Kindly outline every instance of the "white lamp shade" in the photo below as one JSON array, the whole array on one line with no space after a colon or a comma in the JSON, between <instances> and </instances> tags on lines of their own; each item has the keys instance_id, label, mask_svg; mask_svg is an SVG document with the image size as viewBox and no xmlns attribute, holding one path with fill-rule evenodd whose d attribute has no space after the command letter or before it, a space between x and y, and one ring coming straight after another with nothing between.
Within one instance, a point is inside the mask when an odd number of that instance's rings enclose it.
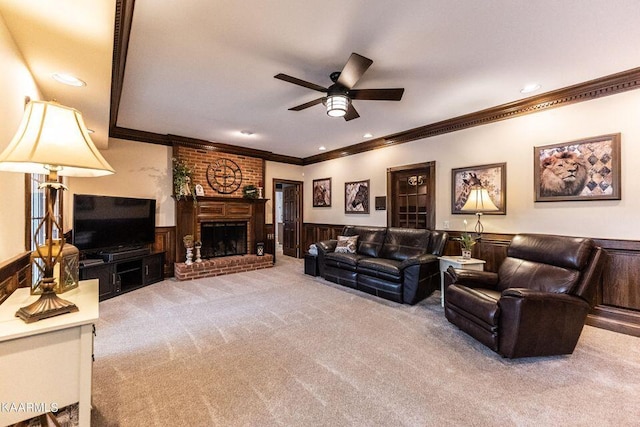
<instances>
[{"instance_id":1,"label":"white lamp shade","mask_svg":"<svg viewBox=\"0 0 640 427\"><path fill-rule=\"evenodd\" d=\"M480 212L484 212L495 211L499 210L493 202L490 197L488 192L485 188L477 186L479 187L473 187L470 192L466 202L460 211Z\"/></svg>"},{"instance_id":2,"label":"white lamp shade","mask_svg":"<svg viewBox=\"0 0 640 427\"><path fill-rule=\"evenodd\" d=\"M332 117L343 117L347 112L349 105L349 97L342 95L332 95L326 98L326 102L327 114Z\"/></svg>"},{"instance_id":3,"label":"white lamp shade","mask_svg":"<svg viewBox=\"0 0 640 427\"><path fill-rule=\"evenodd\" d=\"M57 169L60 176L93 177L102 176L115 173L113 169L96 148L89 135L80 112L75 109L53 102L31 101L27 106L18 130L10 143L0 156L0 171L6 171L32 173L48 173L48 169Z\"/></svg>"}]
</instances>

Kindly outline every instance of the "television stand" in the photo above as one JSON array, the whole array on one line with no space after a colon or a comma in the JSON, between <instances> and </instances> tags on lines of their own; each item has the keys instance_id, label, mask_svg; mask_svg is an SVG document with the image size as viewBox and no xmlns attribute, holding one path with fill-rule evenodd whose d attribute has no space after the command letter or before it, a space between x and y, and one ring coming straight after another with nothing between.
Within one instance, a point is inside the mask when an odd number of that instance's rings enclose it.
<instances>
[{"instance_id":1,"label":"television stand","mask_svg":"<svg viewBox=\"0 0 640 427\"><path fill-rule=\"evenodd\" d=\"M101 253L102 258L106 262L117 261L148 255L150 252L148 248L130 248L128 249L124 249L113 251L106 251Z\"/></svg>"},{"instance_id":2,"label":"television stand","mask_svg":"<svg viewBox=\"0 0 640 427\"><path fill-rule=\"evenodd\" d=\"M99 279L99 299L100 301L164 280L164 274L163 266L165 252L150 253L149 249L145 249L137 255L133 255L130 250L127 257L107 260L103 256L104 262L80 265L80 280ZM119 251L112 254L119 254Z\"/></svg>"}]
</instances>

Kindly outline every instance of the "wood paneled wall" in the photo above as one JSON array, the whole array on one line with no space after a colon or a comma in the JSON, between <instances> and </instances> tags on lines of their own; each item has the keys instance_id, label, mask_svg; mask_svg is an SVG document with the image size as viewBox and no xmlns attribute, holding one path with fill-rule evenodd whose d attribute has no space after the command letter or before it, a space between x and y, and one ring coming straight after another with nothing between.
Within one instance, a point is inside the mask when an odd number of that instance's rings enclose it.
<instances>
[{"instance_id":1,"label":"wood paneled wall","mask_svg":"<svg viewBox=\"0 0 640 427\"><path fill-rule=\"evenodd\" d=\"M19 287L29 287L31 283L31 273L30 252L24 252L0 264L0 303L7 299L9 295Z\"/></svg>"},{"instance_id":2,"label":"wood paneled wall","mask_svg":"<svg viewBox=\"0 0 640 427\"><path fill-rule=\"evenodd\" d=\"M640 337L640 273L640 241L601 239L595 238L595 243L603 248L607 254L603 276L597 290L596 305L588 317L587 324L598 327ZM486 261L485 270L496 272L506 256L508 246L514 234L484 233L480 242L473 249L473 257ZM334 238L342 231L343 225L305 223L303 227L303 237L305 249L314 242ZM460 250L458 243L450 239L459 236L461 232L453 231L448 231L450 238L445 249L445 255L460 255Z\"/></svg>"},{"instance_id":3,"label":"wood paneled wall","mask_svg":"<svg viewBox=\"0 0 640 427\"><path fill-rule=\"evenodd\" d=\"M153 252L165 252L163 269L164 269L164 277L174 277L174 264L176 261L175 257L176 239L176 227L172 226L166 226L164 227L156 227L155 234L155 241L152 247Z\"/></svg>"}]
</instances>

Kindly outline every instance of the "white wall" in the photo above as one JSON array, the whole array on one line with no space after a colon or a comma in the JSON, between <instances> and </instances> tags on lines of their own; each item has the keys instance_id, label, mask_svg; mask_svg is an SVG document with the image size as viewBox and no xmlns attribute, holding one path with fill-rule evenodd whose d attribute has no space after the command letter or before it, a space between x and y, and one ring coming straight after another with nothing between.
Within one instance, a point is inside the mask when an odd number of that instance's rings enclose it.
<instances>
[{"instance_id":1,"label":"white wall","mask_svg":"<svg viewBox=\"0 0 640 427\"><path fill-rule=\"evenodd\" d=\"M278 179L296 181L304 181L305 179L303 167L295 165L267 161L265 165L265 188L264 197L270 199L266 204L266 224L273 224L273 208L274 204L273 179ZM305 186L304 193L305 200L308 194Z\"/></svg>"},{"instance_id":2,"label":"white wall","mask_svg":"<svg viewBox=\"0 0 640 427\"><path fill-rule=\"evenodd\" d=\"M171 196L172 192L171 147L116 139L110 139L108 150L100 151L116 172L112 175L96 178L69 178L68 183L70 191L65 193L65 231L72 227L72 194L89 194L149 198L156 199L156 226L175 226L175 205L174 200Z\"/></svg>"},{"instance_id":3,"label":"white wall","mask_svg":"<svg viewBox=\"0 0 640 427\"><path fill-rule=\"evenodd\" d=\"M636 220L640 205L640 180L634 178L640 169L640 89L620 94L464 130L397 146L372 151L304 167L305 181L304 222L316 223L386 225L386 211L372 211L369 215L344 215L344 182L371 179L371 198L386 194L386 168L436 160L436 228L443 229L443 221L449 221L452 229L463 230L463 219L475 222L474 215L451 215L451 169L455 168L502 162L507 162L507 215L485 215L482 220L486 232L535 232L619 239L640 239L640 229ZM533 147L565 142L621 131L622 173L622 201L557 202L534 203L533 168ZM310 196L312 179L332 177L332 208L313 208Z\"/></svg>"},{"instance_id":4,"label":"white wall","mask_svg":"<svg viewBox=\"0 0 640 427\"><path fill-rule=\"evenodd\" d=\"M367 215L344 215L344 182L370 179L372 199L386 194L386 168L436 160L436 228L443 228L443 221L449 221L452 229L462 230L462 219L474 220L474 216L451 214L451 169L507 161L507 216L487 215L482 220L487 232L539 232L621 239L640 239L640 227L636 226L636 212L640 211L640 180L632 178L640 168L640 89L629 92L409 143L303 167L273 162L265 162L265 197L273 199L273 178L304 182L304 221L311 223L386 225L386 211L372 211ZM622 201L533 203L533 147L563 142L615 132L622 132ZM113 139L103 154L116 171L115 175L99 178L72 178L67 181L71 191L65 194L65 230L71 223L71 194L76 193L156 198L157 202L157 226L175 226L175 214L171 178L171 147ZM24 95L39 99L38 90L4 24L0 20L0 75L6 78L0 80L0 149L4 149L16 130L22 115ZM0 208L0 262L24 251L24 178L22 174L0 173L0 192L3 202ZM332 177L332 208L312 208L312 179ZM272 199L267 204L267 223L272 223Z\"/></svg>"},{"instance_id":5,"label":"white wall","mask_svg":"<svg viewBox=\"0 0 640 427\"><path fill-rule=\"evenodd\" d=\"M6 148L17 130L21 120L24 108L24 97L28 96L35 100L40 98L39 91L0 14L0 77L0 141L0 153ZM24 201L24 174L18 173L0 172L0 237L0 263L25 251L24 232L25 228Z\"/></svg>"}]
</instances>

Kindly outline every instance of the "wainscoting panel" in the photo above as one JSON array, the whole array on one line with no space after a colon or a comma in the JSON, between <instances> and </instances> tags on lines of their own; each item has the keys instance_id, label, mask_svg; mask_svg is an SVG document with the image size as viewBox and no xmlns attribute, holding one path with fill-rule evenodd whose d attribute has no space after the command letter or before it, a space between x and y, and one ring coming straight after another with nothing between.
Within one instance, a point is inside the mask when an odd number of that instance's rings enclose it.
<instances>
[{"instance_id":1,"label":"wainscoting panel","mask_svg":"<svg viewBox=\"0 0 640 427\"><path fill-rule=\"evenodd\" d=\"M307 252L310 245L319 241L334 239L341 233L344 227L343 225L318 224L310 223L305 223L303 226L303 238L302 247L305 253Z\"/></svg>"},{"instance_id":2,"label":"wainscoting panel","mask_svg":"<svg viewBox=\"0 0 640 427\"><path fill-rule=\"evenodd\" d=\"M640 273L640 241L604 239L594 239L595 243L605 250L607 257L602 278L597 290L596 305L588 317L587 324L605 329L640 337ZM514 235L510 234L485 233L479 243L474 246L472 256L486 261L485 271L496 272L506 256L508 246ZM303 232L305 248L315 242L335 237L341 232L343 225L304 223ZM450 238L444 251L445 255L460 255L460 247L458 242L451 239L460 236L460 231L448 231Z\"/></svg>"},{"instance_id":3,"label":"wainscoting panel","mask_svg":"<svg viewBox=\"0 0 640 427\"><path fill-rule=\"evenodd\" d=\"M170 277L174 276L175 251L176 243L176 228L173 226L167 226L163 227L156 227L155 232L155 241L153 245L153 252L165 252L164 263L163 269L164 269L164 277Z\"/></svg>"},{"instance_id":4,"label":"wainscoting panel","mask_svg":"<svg viewBox=\"0 0 640 427\"><path fill-rule=\"evenodd\" d=\"M11 293L20 287L29 287L31 283L31 273L30 252L25 252L12 258L11 258L0 264L0 303L7 299Z\"/></svg>"}]
</instances>

